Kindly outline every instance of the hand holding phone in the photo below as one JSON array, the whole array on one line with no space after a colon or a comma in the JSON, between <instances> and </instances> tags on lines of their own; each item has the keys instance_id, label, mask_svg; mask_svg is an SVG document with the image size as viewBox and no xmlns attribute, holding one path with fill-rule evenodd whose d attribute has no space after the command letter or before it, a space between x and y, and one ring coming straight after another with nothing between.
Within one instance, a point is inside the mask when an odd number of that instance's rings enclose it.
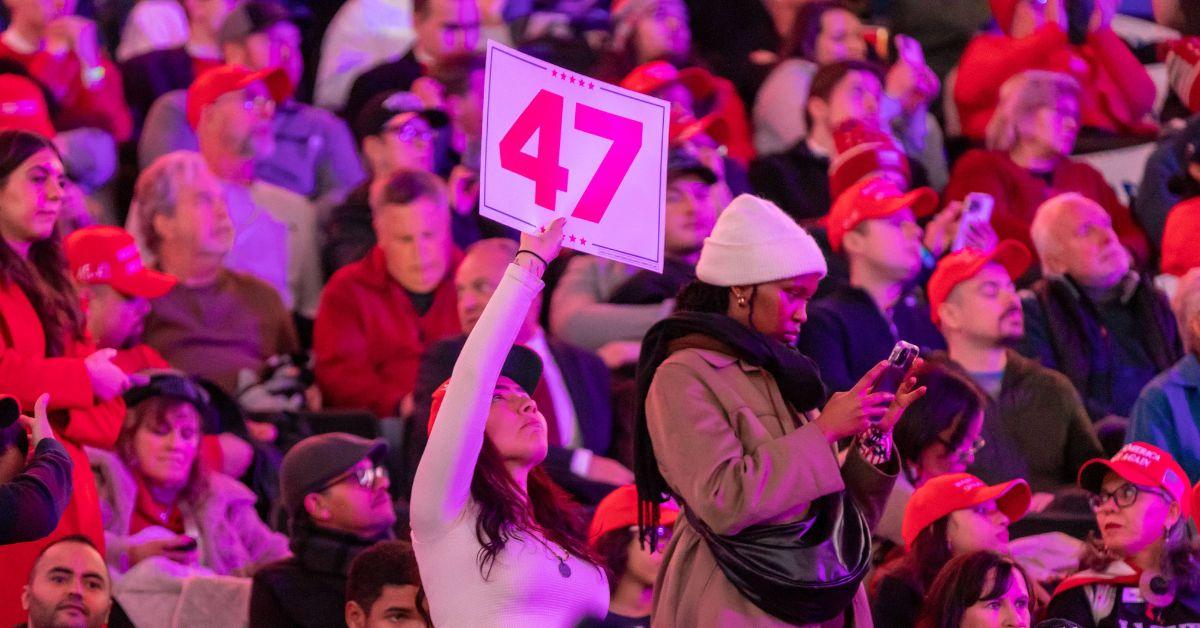
<instances>
[{"instance_id":1,"label":"hand holding phone","mask_svg":"<svg viewBox=\"0 0 1200 628\"><path fill-rule=\"evenodd\" d=\"M988 193L974 192L966 195L957 231L951 247L951 252L960 250L966 246L972 231L976 226L990 223L994 207L994 198Z\"/></svg>"}]
</instances>

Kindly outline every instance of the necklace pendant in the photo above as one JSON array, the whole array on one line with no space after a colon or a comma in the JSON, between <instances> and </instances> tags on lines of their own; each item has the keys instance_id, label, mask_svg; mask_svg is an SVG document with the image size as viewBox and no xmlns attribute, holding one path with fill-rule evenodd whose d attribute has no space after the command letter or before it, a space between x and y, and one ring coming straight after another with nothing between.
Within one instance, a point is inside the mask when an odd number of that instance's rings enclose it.
<instances>
[{"instance_id":1,"label":"necklace pendant","mask_svg":"<svg viewBox=\"0 0 1200 628\"><path fill-rule=\"evenodd\" d=\"M570 566L564 561L560 560L560 563L558 567L559 572L563 578L569 578L572 573Z\"/></svg>"}]
</instances>

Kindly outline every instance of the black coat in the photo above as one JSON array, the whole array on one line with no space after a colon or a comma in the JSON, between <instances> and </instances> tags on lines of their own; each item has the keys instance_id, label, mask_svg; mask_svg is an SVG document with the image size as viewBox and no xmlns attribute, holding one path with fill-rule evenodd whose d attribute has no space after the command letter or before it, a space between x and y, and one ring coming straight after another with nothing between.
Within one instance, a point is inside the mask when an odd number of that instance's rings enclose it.
<instances>
[{"instance_id":1,"label":"black coat","mask_svg":"<svg viewBox=\"0 0 1200 628\"><path fill-rule=\"evenodd\" d=\"M53 438L45 438L37 444L31 461L22 472L0 486L0 513L8 513L0 519L0 545L33 541L49 535L57 526L63 512L69 503L72 492L72 474L73 464L65 448ZM20 429L15 426L8 429Z\"/></svg>"},{"instance_id":2,"label":"black coat","mask_svg":"<svg viewBox=\"0 0 1200 628\"><path fill-rule=\"evenodd\" d=\"M134 122L135 136L139 135L149 109L157 98L171 91L189 88L194 79L193 60L184 47L156 50L133 57L119 64L123 83L123 90Z\"/></svg>"},{"instance_id":3,"label":"black coat","mask_svg":"<svg viewBox=\"0 0 1200 628\"><path fill-rule=\"evenodd\" d=\"M407 54L396 60L380 64L365 72L355 79L348 96L342 115L353 127L358 115L370 99L377 94L394 90L410 90L414 82L424 74L422 66L416 59L411 49Z\"/></svg>"},{"instance_id":4,"label":"black coat","mask_svg":"<svg viewBox=\"0 0 1200 628\"><path fill-rule=\"evenodd\" d=\"M848 286L840 286L824 297L813 301L808 308L808 319L802 326L797 345L800 351L818 363L822 379L830 392L847 391L879 361L887 358L896 342L902 339L920 347L923 354L946 349L945 340L930 319L929 305L920 293L912 292L901 297L893 309L894 331L869 295L863 290Z\"/></svg>"},{"instance_id":5,"label":"black coat","mask_svg":"<svg viewBox=\"0 0 1200 628\"><path fill-rule=\"evenodd\" d=\"M1023 298L1027 332L1020 352L1066 375L1083 398L1092 421L1098 421L1109 415L1127 417L1141 389L1157 374L1170 367L1184 355L1175 319L1166 296L1154 287L1148 278L1139 278L1127 298L1105 305L1093 303L1071 279L1064 277L1040 279ZM1109 330L1104 323L1109 308L1121 308L1133 321L1128 330ZM1129 376L1121 373L1132 373L1135 377L1131 383ZM1131 351L1120 343L1133 347Z\"/></svg>"},{"instance_id":6,"label":"black coat","mask_svg":"<svg viewBox=\"0 0 1200 628\"><path fill-rule=\"evenodd\" d=\"M602 360L592 352L554 339L547 339L550 351L562 375L575 410L583 446L597 455L609 456L614 444L614 427L610 372ZM414 392L415 412L406 440L404 494L409 496L415 470L427 440L426 426L429 417L432 392L449 378L466 339L462 336L439 342L428 348L419 367ZM563 487L587 503L596 503L614 487L601 485L575 475L569 470L574 449L550 446L544 465L551 477Z\"/></svg>"},{"instance_id":7,"label":"black coat","mask_svg":"<svg viewBox=\"0 0 1200 628\"><path fill-rule=\"evenodd\" d=\"M248 625L258 628L345 628L344 612L347 577L350 564L355 557L376 542L348 535L326 531L318 530L292 540L293 557L274 562L262 568L253 575Z\"/></svg>"}]
</instances>

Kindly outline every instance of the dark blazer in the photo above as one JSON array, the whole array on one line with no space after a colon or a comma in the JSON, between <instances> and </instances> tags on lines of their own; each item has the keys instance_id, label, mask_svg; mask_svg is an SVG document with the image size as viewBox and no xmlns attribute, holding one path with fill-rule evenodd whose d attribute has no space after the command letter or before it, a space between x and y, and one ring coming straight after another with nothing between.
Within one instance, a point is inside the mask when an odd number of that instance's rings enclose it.
<instances>
[{"instance_id":1,"label":"dark blazer","mask_svg":"<svg viewBox=\"0 0 1200 628\"><path fill-rule=\"evenodd\" d=\"M601 359L590 351L552 339L547 339L550 351L564 379L576 413L581 439L585 448L598 455L609 456L614 442L614 427L610 372ZM403 495L411 494L412 479L427 439L426 427L430 411L432 392L449 378L466 339L461 336L436 343L427 349L419 367L414 392L415 409L405 441L405 471ZM561 486L587 502L594 503L613 487L592 482L571 473L570 464L574 449L551 446L544 464L547 471Z\"/></svg>"},{"instance_id":2,"label":"dark blazer","mask_svg":"<svg viewBox=\"0 0 1200 628\"><path fill-rule=\"evenodd\" d=\"M410 90L414 82L424 74L422 66L416 59L411 49L406 55L398 59L378 65L360 75L353 83L341 116L353 126L359 114L370 99L377 94L394 90Z\"/></svg>"},{"instance_id":3,"label":"dark blazer","mask_svg":"<svg viewBox=\"0 0 1200 628\"><path fill-rule=\"evenodd\" d=\"M135 137L139 135L147 114L151 106L158 97L171 91L188 88L194 79L193 60L183 47L148 52L131 58L119 64L126 99L134 121Z\"/></svg>"}]
</instances>

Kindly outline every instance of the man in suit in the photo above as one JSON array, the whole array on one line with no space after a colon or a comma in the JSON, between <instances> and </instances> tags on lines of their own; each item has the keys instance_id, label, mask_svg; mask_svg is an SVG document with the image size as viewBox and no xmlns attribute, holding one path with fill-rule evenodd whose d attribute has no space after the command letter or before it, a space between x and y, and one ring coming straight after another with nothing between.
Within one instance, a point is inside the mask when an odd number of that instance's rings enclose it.
<instances>
[{"instance_id":1,"label":"man in suit","mask_svg":"<svg viewBox=\"0 0 1200 628\"><path fill-rule=\"evenodd\" d=\"M633 474L625 465L607 456L615 447L609 371L599 357L588 351L550 338L538 322L539 304L534 304L525 320L512 322L521 326L516 342L535 351L543 361L543 376L532 396L547 419L550 447L545 466L554 480L584 502L594 504L615 487L633 482ZM420 428L411 430L407 440L411 443L406 459L414 471L424 444L423 436L433 391L450 376L466 338L477 322L518 248L513 240L494 238L478 242L468 248L455 276L459 315L464 335L431 346L424 355L418 373L414 396L416 409L412 423ZM411 474L407 473L406 480L411 487Z\"/></svg>"}]
</instances>

